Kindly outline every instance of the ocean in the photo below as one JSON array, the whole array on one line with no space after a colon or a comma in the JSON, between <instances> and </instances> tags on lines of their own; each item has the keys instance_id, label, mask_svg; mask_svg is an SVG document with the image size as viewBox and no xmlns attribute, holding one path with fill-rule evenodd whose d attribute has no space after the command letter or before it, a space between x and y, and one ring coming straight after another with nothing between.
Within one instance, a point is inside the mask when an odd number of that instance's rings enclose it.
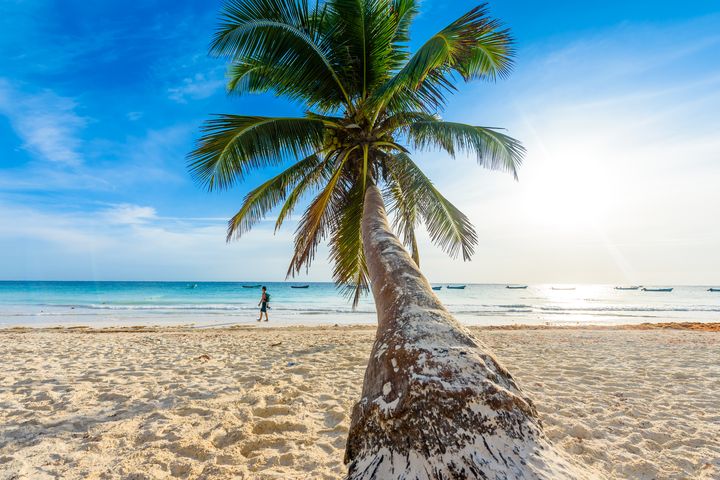
<instances>
[{"instance_id":1,"label":"ocean","mask_svg":"<svg viewBox=\"0 0 720 480\"><path fill-rule=\"evenodd\" d=\"M261 282L92 282L1 281L0 286L0 328L19 326L43 327L65 326L193 325L203 327L256 324L260 291L259 287L243 288ZM506 289L504 284L468 284L464 290L448 290L445 283L440 290L435 292L453 314L463 323L471 325L544 324L561 325L584 324L614 324L673 321L720 321L720 293L708 292L709 286L675 286L672 292L619 291L608 285L581 285L573 286L531 285L525 290ZM364 297L355 311L332 283L310 283L308 289L293 289L290 282L265 283L271 295L270 325L375 324L375 308L371 297Z\"/></svg>"}]
</instances>

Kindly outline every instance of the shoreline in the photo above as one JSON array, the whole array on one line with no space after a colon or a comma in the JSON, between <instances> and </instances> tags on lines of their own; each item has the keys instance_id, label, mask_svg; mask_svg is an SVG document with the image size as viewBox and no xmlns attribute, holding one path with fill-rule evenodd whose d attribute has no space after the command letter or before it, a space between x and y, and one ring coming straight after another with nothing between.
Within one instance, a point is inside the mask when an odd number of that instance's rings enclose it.
<instances>
[{"instance_id":1,"label":"shoreline","mask_svg":"<svg viewBox=\"0 0 720 480\"><path fill-rule=\"evenodd\" d=\"M257 331L276 330L291 331L295 330L306 331L335 329L376 330L376 325L360 324L323 324L301 325L264 323L257 322L257 324L218 325L200 325L194 326L190 324L168 325L148 325L104 326L93 327L84 325L66 326L18 326L0 327L0 333L53 332L92 333L154 333L173 332L178 333L200 331L236 331L240 330ZM603 325L599 324L573 325L506 324L498 325L462 325L473 331L555 330L618 331L629 330L654 331L671 330L705 332L720 332L720 322L647 322L635 324L615 324Z\"/></svg>"}]
</instances>

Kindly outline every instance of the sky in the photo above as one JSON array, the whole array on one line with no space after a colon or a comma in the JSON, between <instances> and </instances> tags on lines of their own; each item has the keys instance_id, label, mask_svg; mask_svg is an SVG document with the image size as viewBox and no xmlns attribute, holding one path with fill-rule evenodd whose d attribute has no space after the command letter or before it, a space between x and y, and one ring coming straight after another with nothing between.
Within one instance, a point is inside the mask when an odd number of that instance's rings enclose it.
<instances>
[{"instance_id":1,"label":"sky","mask_svg":"<svg viewBox=\"0 0 720 480\"><path fill-rule=\"evenodd\" d=\"M720 6L708 0L607 2L500 0L490 3L491 12L511 28L517 44L516 69L509 80L463 84L442 115L447 120L505 128L528 148L517 182L508 174L483 170L471 158L451 158L439 152L416 153L416 159L445 195L470 217L478 232L479 244L472 262L448 259L421 231L421 264L432 282L523 283L720 284ZM225 192L207 193L187 174L185 156L193 147L201 124L210 114L295 115L301 108L271 95L226 97L223 61L206 55L221 2L202 0L81 1L77 0L0 0L0 280L283 280L292 253L293 223L274 235L272 217L238 242L225 243L226 220L238 210L243 197L267 172L250 176L245 184ZM412 30L414 47L474 6L475 2L426 0ZM312 281L330 281L331 269L323 248L306 278Z\"/></svg>"}]
</instances>

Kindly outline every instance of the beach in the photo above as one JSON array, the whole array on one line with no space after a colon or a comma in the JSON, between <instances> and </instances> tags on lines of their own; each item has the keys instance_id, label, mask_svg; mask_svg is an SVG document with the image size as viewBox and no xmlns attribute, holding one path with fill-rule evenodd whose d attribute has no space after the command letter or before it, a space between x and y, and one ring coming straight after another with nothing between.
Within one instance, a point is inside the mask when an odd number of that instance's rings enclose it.
<instances>
[{"instance_id":1,"label":"beach","mask_svg":"<svg viewBox=\"0 0 720 480\"><path fill-rule=\"evenodd\" d=\"M175 478L340 479L345 471L343 457L350 411L359 394L375 330L370 326L324 326L316 327L196 329L184 328L29 329L19 328L0 331L0 480L58 478L75 479L112 478L149 479ZM568 456L603 478L620 479L720 478L720 338L715 325L694 324L681 329L659 326L562 328L522 327L470 328L490 348L535 402L549 438Z\"/></svg>"}]
</instances>

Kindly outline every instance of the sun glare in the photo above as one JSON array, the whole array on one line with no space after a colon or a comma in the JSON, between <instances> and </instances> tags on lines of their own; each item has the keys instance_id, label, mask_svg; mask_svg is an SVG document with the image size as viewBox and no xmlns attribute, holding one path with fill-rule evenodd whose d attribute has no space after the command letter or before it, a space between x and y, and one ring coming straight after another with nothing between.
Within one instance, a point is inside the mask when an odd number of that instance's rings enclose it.
<instances>
[{"instance_id":1,"label":"sun glare","mask_svg":"<svg viewBox=\"0 0 720 480\"><path fill-rule=\"evenodd\" d=\"M561 151L545 151L546 157L538 160L537 167L529 171L521 183L525 183L525 203L533 220L538 223L562 230L574 230L590 227L596 227L602 224L616 200L615 185L611 176L605 169L601 156L578 145L568 145Z\"/></svg>"}]
</instances>

